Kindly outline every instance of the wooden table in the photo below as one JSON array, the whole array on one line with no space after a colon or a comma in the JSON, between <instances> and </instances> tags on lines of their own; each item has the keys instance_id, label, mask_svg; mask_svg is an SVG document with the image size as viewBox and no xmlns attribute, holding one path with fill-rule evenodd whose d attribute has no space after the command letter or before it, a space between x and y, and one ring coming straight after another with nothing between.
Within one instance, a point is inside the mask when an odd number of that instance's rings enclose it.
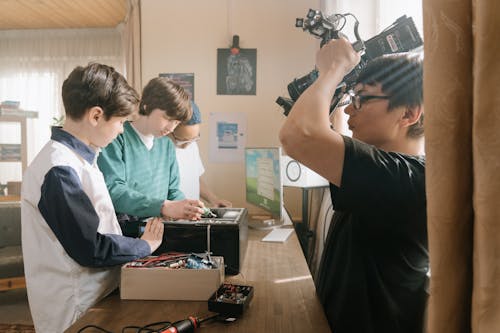
<instances>
[{"instance_id":1,"label":"wooden table","mask_svg":"<svg viewBox=\"0 0 500 333\"><path fill-rule=\"evenodd\" d=\"M226 282L254 286L254 296L247 311L234 323L204 322L196 331L201 333L210 332L261 332L265 333L288 332L331 332L315 291L315 287L296 235L294 231L285 243L268 243L260 241L268 231L249 230L249 238L247 251L241 274L234 276L226 276ZM184 319L190 316L202 317L209 314L207 302L189 301L154 301L120 300L118 293L113 293L93 307L65 332L76 332L86 325L93 324L113 332L120 332L124 326L135 325L140 326L159 321L175 321ZM90 328L87 332L96 332Z\"/></svg>"},{"instance_id":2,"label":"wooden table","mask_svg":"<svg viewBox=\"0 0 500 333\"><path fill-rule=\"evenodd\" d=\"M5 196L0 196L0 202L19 202L20 200L20 196L18 195L7 195Z\"/></svg>"}]
</instances>

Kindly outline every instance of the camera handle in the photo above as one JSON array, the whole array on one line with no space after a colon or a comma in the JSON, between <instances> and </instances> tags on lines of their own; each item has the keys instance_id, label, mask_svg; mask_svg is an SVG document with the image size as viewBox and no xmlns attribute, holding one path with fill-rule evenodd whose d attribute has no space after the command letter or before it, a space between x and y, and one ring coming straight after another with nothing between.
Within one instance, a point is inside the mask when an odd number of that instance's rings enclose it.
<instances>
[{"instance_id":1,"label":"camera handle","mask_svg":"<svg viewBox=\"0 0 500 333\"><path fill-rule=\"evenodd\" d=\"M354 28L354 35L355 33L356 40L352 45L355 51L364 53L364 52L366 48L364 42L361 38L359 34L358 28L359 26L359 22L356 20Z\"/></svg>"},{"instance_id":2,"label":"camera handle","mask_svg":"<svg viewBox=\"0 0 500 333\"><path fill-rule=\"evenodd\" d=\"M354 34L357 40L351 44L354 50L362 55L365 52L366 48L364 41L360 38L358 27L359 29L359 23L355 17L351 14L344 14L344 16L349 16L347 15L353 16L356 20L354 26ZM334 39L338 39L343 38L348 40L347 36L339 30L329 30L323 34L320 46L321 47L331 40Z\"/></svg>"},{"instance_id":3,"label":"camera handle","mask_svg":"<svg viewBox=\"0 0 500 333\"><path fill-rule=\"evenodd\" d=\"M344 81L336 89L331 101L329 113L334 112L342 99L347 92L348 88ZM354 33L356 40L355 42L351 44L354 50L362 55L365 53L366 47L364 42L361 38L358 31L359 23L355 17L351 14L344 14L347 15L351 15L355 18ZM348 39L340 30L330 30L324 35L320 44L320 48L330 40L343 38Z\"/></svg>"}]
</instances>

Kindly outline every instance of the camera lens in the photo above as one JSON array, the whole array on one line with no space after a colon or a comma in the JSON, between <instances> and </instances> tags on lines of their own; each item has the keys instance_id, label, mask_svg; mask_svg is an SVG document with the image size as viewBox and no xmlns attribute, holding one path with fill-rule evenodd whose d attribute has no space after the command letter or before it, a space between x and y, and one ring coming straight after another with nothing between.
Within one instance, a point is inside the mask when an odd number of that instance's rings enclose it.
<instances>
[{"instance_id":1,"label":"camera lens","mask_svg":"<svg viewBox=\"0 0 500 333\"><path fill-rule=\"evenodd\" d=\"M288 85L288 91L291 98L295 101L296 101L301 94L317 79L319 74L317 70L312 71L306 75L300 78L296 79Z\"/></svg>"}]
</instances>

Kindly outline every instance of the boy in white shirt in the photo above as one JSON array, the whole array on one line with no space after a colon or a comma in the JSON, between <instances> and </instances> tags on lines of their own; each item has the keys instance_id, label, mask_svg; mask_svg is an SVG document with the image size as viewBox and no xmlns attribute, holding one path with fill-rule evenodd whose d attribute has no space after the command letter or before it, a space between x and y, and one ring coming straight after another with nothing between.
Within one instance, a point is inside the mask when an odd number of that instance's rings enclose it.
<instances>
[{"instance_id":1,"label":"boy in white shirt","mask_svg":"<svg viewBox=\"0 0 500 333\"><path fill-rule=\"evenodd\" d=\"M192 116L187 122L176 127L174 131L169 135L176 147L176 155L179 168L180 182L179 188L187 198L196 199L202 199L206 201L210 207L232 207L232 203L227 200L218 198L211 190L207 184L202 180L201 176L205 170L201 159L197 142L200 138L200 134L201 114L198 106L192 101Z\"/></svg>"}]
</instances>

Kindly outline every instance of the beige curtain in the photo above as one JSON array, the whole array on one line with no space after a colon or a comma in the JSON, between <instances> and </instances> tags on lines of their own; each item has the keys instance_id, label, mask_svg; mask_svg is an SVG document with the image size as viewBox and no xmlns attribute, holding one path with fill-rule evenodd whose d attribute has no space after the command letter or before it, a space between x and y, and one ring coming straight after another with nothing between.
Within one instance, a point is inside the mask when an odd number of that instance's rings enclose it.
<instances>
[{"instance_id":1,"label":"beige curtain","mask_svg":"<svg viewBox=\"0 0 500 333\"><path fill-rule=\"evenodd\" d=\"M125 75L129 84L133 87L141 94L142 88L142 84L141 77L142 73L141 64L141 23L140 0L127 0L128 12L124 22L120 24L120 29L122 36L122 42L125 64Z\"/></svg>"},{"instance_id":2,"label":"beige curtain","mask_svg":"<svg viewBox=\"0 0 500 333\"><path fill-rule=\"evenodd\" d=\"M426 168L429 244L431 267L431 278L427 325L428 333L457 332L500 332L500 132L500 63L499 59L500 7L498 0L423 0L425 52L424 79L427 170Z\"/></svg>"}]
</instances>

